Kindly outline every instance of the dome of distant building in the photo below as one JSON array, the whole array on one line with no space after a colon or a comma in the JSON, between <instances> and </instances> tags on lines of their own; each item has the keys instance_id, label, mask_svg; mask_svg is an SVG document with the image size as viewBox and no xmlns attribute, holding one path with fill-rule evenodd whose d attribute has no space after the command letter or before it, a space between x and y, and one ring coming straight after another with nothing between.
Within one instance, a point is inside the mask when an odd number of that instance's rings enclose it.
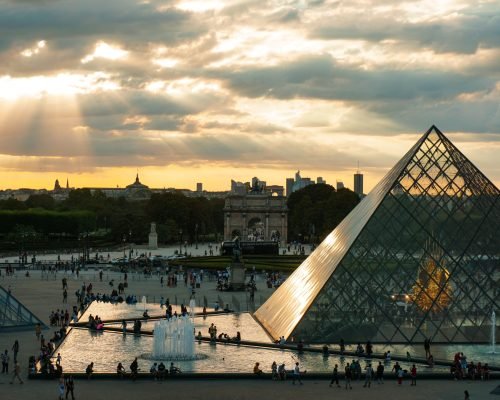
<instances>
[{"instance_id":1,"label":"dome of distant building","mask_svg":"<svg viewBox=\"0 0 500 400\"><path fill-rule=\"evenodd\" d=\"M126 186L127 189L149 189L149 187L148 186L143 184L140 182L138 174L136 176L135 182L131 184Z\"/></svg>"},{"instance_id":2,"label":"dome of distant building","mask_svg":"<svg viewBox=\"0 0 500 400\"><path fill-rule=\"evenodd\" d=\"M126 186L125 193L125 197L126 197L132 200L148 200L151 196L151 192L148 186L141 183L139 179L139 175L137 173L136 177L135 182L131 184Z\"/></svg>"}]
</instances>

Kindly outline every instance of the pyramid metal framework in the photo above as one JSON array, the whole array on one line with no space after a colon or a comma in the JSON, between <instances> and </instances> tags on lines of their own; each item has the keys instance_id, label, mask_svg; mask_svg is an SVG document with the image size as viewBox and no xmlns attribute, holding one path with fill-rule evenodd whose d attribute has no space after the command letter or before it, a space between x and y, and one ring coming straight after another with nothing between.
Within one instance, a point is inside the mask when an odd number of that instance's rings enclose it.
<instances>
[{"instance_id":1,"label":"pyramid metal framework","mask_svg":"<svg viewBox=\"0 0 500 400\"><path fill-rule=\"evenodd\" d=\"M433 125L380 182L255 313L255 317L275 340L282 336L314 342L338 342L342 337L346 342L371 341L375 343L419 343L428 338L439 343L481 343L489 341L492 327L491 314L494 309L499 316L500 266L500 207L499 190Z\"/></svg>"},{"instance_id":2,"label":"pyramid metal framework","mask_svg":"<svg viewBox=\"0 0 500 400\"><path fill-rule=\"evenodd\" d=\"M0 285L0 331L11 330L17 330L32 329L36 324L40 324L42 328L45 328L45 324L40 320L30 311L11 294Z\"/></svg>"}]
</instances>

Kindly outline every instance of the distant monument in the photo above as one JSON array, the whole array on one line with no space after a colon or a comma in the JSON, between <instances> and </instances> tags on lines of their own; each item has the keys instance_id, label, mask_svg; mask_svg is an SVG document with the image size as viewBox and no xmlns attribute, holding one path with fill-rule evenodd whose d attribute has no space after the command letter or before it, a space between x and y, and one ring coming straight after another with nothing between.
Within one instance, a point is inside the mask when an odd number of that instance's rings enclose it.
<instances>
[{"instance_id":1,"label":"distant monument","mask_svg":"<svg viewBox=\"0 0 500 400\"><path fill-rule=\"evenodd\" d=\"M149 249L158 249L158 237L156 231L156 225L155 223L151 223L151 230L149 236Z\"/></svg>"},{"instance_id":2,"label":"distant monument","mask_svg":"<svg viewBox=\"0 0 500 400\"><path fill-rule=\"evenodd\" d=\"M234 245L233 250L233 257L230 268L230 282L229 289L235 291L240 291L246 289L245 284L245 269L243 261L242 262L240 240L237 236L233 241Z\"/></svg>"}]
</instances>

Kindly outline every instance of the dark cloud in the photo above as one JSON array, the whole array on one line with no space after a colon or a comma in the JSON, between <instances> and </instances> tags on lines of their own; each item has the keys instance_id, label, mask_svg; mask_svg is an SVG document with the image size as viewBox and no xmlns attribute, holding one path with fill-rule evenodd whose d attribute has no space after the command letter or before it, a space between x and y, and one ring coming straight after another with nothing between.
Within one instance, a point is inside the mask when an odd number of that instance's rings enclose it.
<instances>
[{"instance_id":1,"label":"dark cloud","mask_svg":"<svg viewBox=\"0 0 500 400\"><path fill-rule=\"evenodd\" d=\"M389 14L385 17L368 13L349 15L343 14L333 18L331 17L311 28L309 37L324 39L343 39L364 40L370 42L379 42L383 40L396 40L408 48L421 47L433 49L436 53L461 53L474 54L479 47L488 48L500 48L500 17L497 9L492 9L491 12L477 13L472 13L455 18L418 22L412 23L395 20L394 15Z\"/></svg>"},{"instance_id":2,"label":"dark cloud","mask_svg":"<svg viewBox=\"0 0 500 400\"><path fill-rule=\"evenodd\" d=\"M219 79L226 80L231 88L242 95L250 97L274 97L279 99L308 98L370 102L374 101L407 100L419 98L438 100L450 98L462 93L472 92L489 89L495 86L496 80L490 77L472 76L456 72L427 70L395 70L391 69L371 70L345 66L335 63L330 56L313 56L271 67L248 69L236 71L226 71L216 75Z\"/></svg>"}]
</instances>

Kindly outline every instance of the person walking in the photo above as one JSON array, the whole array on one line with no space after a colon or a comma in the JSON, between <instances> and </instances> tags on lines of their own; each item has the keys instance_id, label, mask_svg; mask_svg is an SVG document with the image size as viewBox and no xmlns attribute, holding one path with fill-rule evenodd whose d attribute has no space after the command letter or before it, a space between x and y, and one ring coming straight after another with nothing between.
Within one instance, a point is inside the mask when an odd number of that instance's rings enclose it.
<instances>
[{"instance_id":1,"label":"person walking","mask_svg":"<svg viewBox=\"0 0 500 400\"><path fill-rule=\"evenodd\" d=\"M465 390L464 393L464 400L470 400L470 396L468 390Z\"/></svg>"},{"instance_id":2,"label":"person walking","mask_svg":"<svg viewBox=\"0 0 500 400\"><path fill-rule=\"evenodd\" d=\"M5 350L5 352L1 354L2 369L2 373L8 374L8 370L9 362L10 359L8 354L8 350Z\"/></svg>"},{"instance_id":3,"label":"person walking","mask_svg":"<svg viewBox=\"0 0 500 400\"><path fill-rule=\"evenodd\" d=\"M295 365L292 376L293 378L292 384L296 385L295 384L295 381L298 380L299 384L302 385L303 385L302 381L301 380L300 371L299 362L296 362Z\"/></svg>"},{"instance_id":4,"label":"person walking","mask_svg":"<svg viewBox=\"0 0 500 400\"><path fill-rule=\"evenodd\" d=\"M65 399L68 399L68 396L71 392L71 399L74 400L74 380L72 375L69 375L69 376L65 378L65 384L66 392Z\"/></svg>"},{"instance_id":5,"label":"person walking","mask_svg":"<svg viewBox=\"0 0 500 400\"><path fill-rule=\"evenodd\" d=\"M339 389L341 387L339 383L338 372L338 366L339 365L335 364L332 375L332 378L329 386L332 387L332 385L334 382Z\"/></svg>"},{"instance_id":6,"label":"person walking","mask_svg":"<svg viewBox=\"0 0 500 400\"><path fill-rule=\"evenodd\" d=\"M64 376L59 377L58 386L59 400L64 400L65 386L64 380Z\"/></svg>"},{"instance_id":7,"label":"person walking","mask_svg":"<svg viewBox=\"0 0 500 400\"><path fill-rule=\"evenodd\" d=\"M15 379L17 378L20 384L22 384L24 383L20 376L20 373L21 371L19 363L16 362L14 368L13 377L10 383L11 384L13 384Z\"/></svg>"},{"instance_id":8,"label":"person walking","mask_svg":"<svg viewBox=\"0 0 500 400\"><path fill-rule=\"evenodd\" d=\"M411 381L411 386L416 386L417 369L415 365L414 363L410 371Z\"/></svg>"},{"instance_id":9,"label":"person walking","mask_svg":"<svg viewBox=\"0 0 500 400\"><path fill-rule=\"evenodd\" d=\"M14 354L13 358L14 364L17 363L17 355L19 351L19 344L18 340L15 340L15 342L12 348L13 354Z\"/></svg>"},{"instance_id":10,"label":"person walking","mask_svg":"<svg viewBox=\"0 0 500 400\"><path fill-rule=\"evenodd\" d=\"M362 386L370 388L371 387L371 383L373 371L371 364L368 364L365 369L365 384Z\"/></svg>"},{"instance_id":11,"label":"person walking","mask_svg":"<svg viewBox=\"0 0 500 400\"><path fill-rule=\"evenodd\" d=\"M345 389L347 390L349 385L349 389L352 389L351 382L352 376L352 372L349 363L347 363L345 369Z\"/></svg>"},{"instance_id":12,"label":"person walking","mask_svg":"<svg viewBox=\"0 0 500 400\"><path fill-rule=\"evenodd\" d=\"M384 369L384 365L379 361L379 365L377 367L376 374L377 382L378 384L382 384L384 383L383 378Z\"/></svg>"}]
</instances>

